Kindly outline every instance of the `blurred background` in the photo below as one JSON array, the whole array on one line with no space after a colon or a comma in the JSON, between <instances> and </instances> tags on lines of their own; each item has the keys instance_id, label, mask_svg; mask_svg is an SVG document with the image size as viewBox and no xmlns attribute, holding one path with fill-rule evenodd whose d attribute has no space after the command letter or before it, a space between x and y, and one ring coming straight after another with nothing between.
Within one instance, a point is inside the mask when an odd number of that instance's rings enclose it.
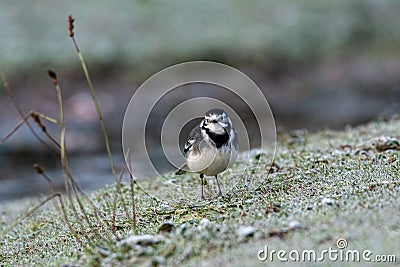
<instances>
[{"instance_id":1,"label":"blurred background","mask_svg":"<svg viewBox=\"0 0 400 267\"><path fill-rule=\"evenodd\" d=\"M400 0L352 0L322 1L318 0L282 1L265 0L251 1L166 1L156 0L84 1L76 2L43 0L39 2L2 0L0 4L0 70L9 82L16 100L25 112L36 110L53 117L58 117L57 101L53 84L46 74L47 69L51 68L57 71L63 91L67 131L67 141L73 173L85 189L90 190L113 182L96 113L77 57L67 31L67 18L70 13L75 17L76 38L88 64L110 136L117 167L124 166L121 149L121 129L124 112L133 93L149 76L171 65L191 60L211 60L231 65L248 75L262 90L269 102L275 117L278 130L282 131L303 128L313 131L324 128L342 129L347 125L356 125L380 118L387 118L400 112ZM47 192L47 185L32 169L32 163L40 163L59 186L63 184L56 157L36 141L25 126L0 147L0 200L13 199L28 195ZM1 85L0 90L0 138L4 137L21 120ZM45 123L51 133L58 137L58 130L49 123ZM215 97L224 99L224 94Z\"/></svg>"}]
</instances>

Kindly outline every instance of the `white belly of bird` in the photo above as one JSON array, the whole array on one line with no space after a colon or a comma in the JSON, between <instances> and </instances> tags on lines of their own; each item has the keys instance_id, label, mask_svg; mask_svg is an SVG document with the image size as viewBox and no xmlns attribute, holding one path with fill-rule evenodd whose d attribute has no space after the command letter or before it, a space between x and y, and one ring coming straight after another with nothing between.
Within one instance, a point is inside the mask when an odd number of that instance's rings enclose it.
<instances>
[{"instance_id":1,"label":"white belly of bird","mask_svg":"<svg viewBox=\"0 0 400 267\"><path fill-rule=\"evenodd\" d=\"M192 152L187 159L187 165L192 172L201 173L207 176L213 176L218 174L222 172L228 168L232 164L236 158L236 155L232 155L230 148L225 146L218 150L216 149L202 149L202 153L196 153Z\"/></svg>"}]
</instances>

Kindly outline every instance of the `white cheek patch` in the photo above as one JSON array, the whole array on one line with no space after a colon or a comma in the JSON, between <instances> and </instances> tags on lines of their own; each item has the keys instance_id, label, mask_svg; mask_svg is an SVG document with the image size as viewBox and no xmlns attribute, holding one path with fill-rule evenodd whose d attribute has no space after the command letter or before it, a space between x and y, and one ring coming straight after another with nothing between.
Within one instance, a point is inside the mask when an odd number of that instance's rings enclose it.
<instances>
[{"instance_id":1,"label":"white cheek patch","mask_svg":"<svg viewBox=\"0 0 400 267\"><path fill-rule=\"evenodd\" d=\"M204 126L212 132L216 134L224 134L225 132L224 128L220 125L216 123L211 123L206 126Z\"/></svg>"},{"instance_id":2,"label":"white cheek patch","mask_svg":"<svg viewBox=\"0 0 400 267\"><path fill-rule=\"evenodd\" d=\"M228 124L223 122L219 122L220 125L225 128L229 125Z\"/></svg>"}]
</instances>

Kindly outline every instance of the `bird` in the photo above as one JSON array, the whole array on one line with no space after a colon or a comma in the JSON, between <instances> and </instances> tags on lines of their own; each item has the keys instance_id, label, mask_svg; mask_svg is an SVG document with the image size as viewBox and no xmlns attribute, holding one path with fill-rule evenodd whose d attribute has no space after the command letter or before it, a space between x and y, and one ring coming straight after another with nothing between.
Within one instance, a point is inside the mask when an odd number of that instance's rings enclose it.
<instances>
[{"instance_id":1,"label":"bird","mask_svg":"<svg viewBox=\"0 0 400 267\"><path fill-rule=\"evenodd\" d=\"M186 163L176 171L175 175L180 175L188 171L200 174L201 184L201 197L204 201L204 176L215 176L219 192L218 196L223 196L217 175L231 167L236 160L239 149L239 142L237 133L233 127L231 120L225 111L221 109L210 109L205 115L202 121L192 129L184 146L184 152Z\"/></svg>"}]
</instances>

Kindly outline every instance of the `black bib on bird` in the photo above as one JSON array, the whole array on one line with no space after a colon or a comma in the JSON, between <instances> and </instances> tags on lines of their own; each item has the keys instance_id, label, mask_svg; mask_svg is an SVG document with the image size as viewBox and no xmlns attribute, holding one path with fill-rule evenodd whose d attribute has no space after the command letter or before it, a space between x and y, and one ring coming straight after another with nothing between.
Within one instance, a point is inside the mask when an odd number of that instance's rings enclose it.
<instances>
[{"instance_id":1,"label":"black bib on bird","mask_svg":"<svg viewBox=\"0 0 400 267\"><path fill-rule=\"evenodd\" d=\"M207 128L203 127L206 131L211 140L215 143L217 148L219 148L221 147L228 142L229 138L229 135L225 130L223 134L217 134L210 132L211 131Z\"/></svg>"}]
</instances>

